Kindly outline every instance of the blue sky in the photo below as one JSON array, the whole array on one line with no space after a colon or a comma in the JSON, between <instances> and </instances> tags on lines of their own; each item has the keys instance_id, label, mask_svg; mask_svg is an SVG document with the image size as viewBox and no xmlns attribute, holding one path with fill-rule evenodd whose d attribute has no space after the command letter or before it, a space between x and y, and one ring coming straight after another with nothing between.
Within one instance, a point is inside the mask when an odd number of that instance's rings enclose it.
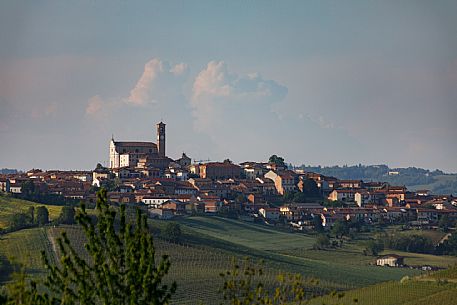
<instances>
[{"instance_id":1,"label":"blue sky","mask_svg":"<svg viewBox=\"0 0 457 305\"><path fill-rule=\"evenodd\" d=\"M387 164L391 166L416 166L457 172L457 126L457 1L162 1L80 1L73 3L61 1L11 1L0 3L0 167L33 168L89 169L108 159L108 142L112 135L119 140L155 140L154 124L162 119L167 123L167 155L177 157L184 151L195 159L223 160L228 157L235 161L266 160L270 154L279 154L294 164Z\"/></svg>"}]
</instances>

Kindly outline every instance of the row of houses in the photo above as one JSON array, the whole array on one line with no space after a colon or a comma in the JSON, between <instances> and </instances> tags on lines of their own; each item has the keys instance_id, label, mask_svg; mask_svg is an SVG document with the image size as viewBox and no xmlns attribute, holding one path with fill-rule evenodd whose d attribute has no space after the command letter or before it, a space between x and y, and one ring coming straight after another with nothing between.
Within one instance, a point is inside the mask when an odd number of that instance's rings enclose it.
<instances>
[{"instance_id":1,"label":"row of houses","mask_svg":"<svg viewBox=\"0 0 457 305\"><path fill-rule=\"evenodd\" d=\"M108 195L111 202L126 203L142 203L152 210L170 210L176 214L192 212L213 213L223 211L235 210L243 214L254 214L266 219L276 221L283 220L293 222L309 222L311 216L320 215L324 226L328 226L338 219L362 220L367 223L392 222L403 220L434 223L443 215L454 217L456 198L430 195L428 191L409 192L404 186L392 186L384 182L365 182L361 180L342 180L315 173L296 170L289 170L284 166L268 163L245 162L237 165L229 161L191 164L189 158L184 155L181 159L169 163L168 168L162 169L149 167L138 162L135 168L124 167L108 169L98 165L94 171L43 171L34 169L25 173L0 176L0 190L17 194L21 193L25 182L32 181L37 191L60 195L66 198L93 201L97 200L93 190L101 186L109 189ZM327 209L316 203L289 204L276 208L271 204L284 201L284 194L295 192L309 192L310 183L319 196L328 200L344 203L345 208Z\"/></svg>"}]
</instances>

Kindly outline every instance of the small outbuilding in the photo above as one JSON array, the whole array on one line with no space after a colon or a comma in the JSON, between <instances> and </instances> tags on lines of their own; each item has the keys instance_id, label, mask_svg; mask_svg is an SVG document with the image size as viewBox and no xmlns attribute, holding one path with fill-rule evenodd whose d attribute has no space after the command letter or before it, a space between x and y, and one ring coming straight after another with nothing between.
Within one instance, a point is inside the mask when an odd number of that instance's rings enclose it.
<instances>
[{"instance_id":1,"label":"small outbuilding","mask_svg":"<svg viewBox=\"0 0 457 305\"><path fill-rule=\"evenodd\" d=\"M376 265L381 266L400 267L404 265L404 257L394 254L388 254L378 258L376 261Z\"/></svg>"}]
</instances>

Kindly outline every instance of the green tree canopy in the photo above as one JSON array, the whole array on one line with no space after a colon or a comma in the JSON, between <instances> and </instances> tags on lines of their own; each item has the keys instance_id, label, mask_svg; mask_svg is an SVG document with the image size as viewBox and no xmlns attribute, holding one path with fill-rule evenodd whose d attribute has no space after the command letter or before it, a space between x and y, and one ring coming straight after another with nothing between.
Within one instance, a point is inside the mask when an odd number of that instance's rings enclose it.
<instances>
[{"instance_id":1,"label":"green tree canopy","mask_svg":"<svg viewBox=\"0 0 457 305\"><path fill-rule=\"evenodd\" d=\"M443 231L447 231L453 224L453 221L447 216L449 215L443 215L439 221L438 225Z\"/></svg>"},{"instance_id":2,"label":"green tree canopy","mask_svg":"<svg viewBox=\"0 0 457 305\"><path fill-rule=\"evenodd\" d=\"M363 251L365 255L377 256L378 254L384 250L384 245L382 241L380 240L370 240L366 243L365 247L364 251Z\"/></svg>"},{"instance_id":3,"label":"green tree canopy","mask_svg":"<svg viewBox=\"0 0 457 305\"><path fill-rule=\"evenodd\" d=\"M49 214L48 209L44 206L38 206L36 210L36 222L41 226L49 223Z\"/></svg>"},{"instance_id":4,"label":"green tree canopy","mask_svg":"<svg viewBox=\"0 0 457 305\"><path fill-rule=\"evenodd\" d=\"M13 215L10 222L10 227L16 230L18 230L26 227L30 225L30 220L29 215L28 215L24 213L17 213Z\"/></svg>"},{"instance_id":5,"label":"green tree canopy","mask_svg":"<svg viewBox=\"0 0 457 305\"><path fill-rule=\"evenodd\" d=\"M31 196L35 194L35 190L36 191L34 182L32 180L28 180L24 182L23 182L21 186L21 192L23 196Z\"/></svg>"},{"instance_id":6,"label":"green tree canopy","mask_svg":"<svg viewBox=\"0 0 457 305\"><path fill-rule=\"evenodd\" d=\"M303 182L303 193L308 197L316 198L321 197L321 193L315 181L311 179L304 179Z\"/></svg>"},{"instance_id":7,"label":"green tree canopy","mask_svg":"<svg viewBox=\"0 0 457 305\"><path fill-rule=\"evenodd\" d=\"M326 234L319 234L316 239L316 241L314 245L314 248L319 249L325 249L329 247L331 243L330 244L330 240Z\"/></svg>"},{"instance_id":8,"label":"green tree canopy","mask_svg":"<svg viewBox=\"0 0 457 305\"><path fill-rule=\"evenodd\" d=\"M271 155L269 159L269 163L272 163L278 165L276 166L286 167L284 160L285 159L276 155Z\"/></svg>"},{"instance_id":9,"label":"green tree canopy","mask_svg":"<svg viewBox=\"0 0 457 305\"><path fill-rule=\"evenodd\" d=\"M295 192L293 196L292 201L296 203L302 203L306 201L306 197L304 193L300 192Z\"/></svg>"},{"instance_id":10,"label":"green tree canopy","mask_svg":"<svg viewBox=\"0 0 457 305\"><path fill-rule=\"evenodd\" d=\"M346 221L338 220L333 224L333 226L331 230L332 234L334 234L337 238L346 235L348 235L349 231L349 227L347 222Z\"/></svg>"},{"instance_id":11,"label":"green tree canopy","mask_svg":"<svg viewBox=\"0 0 457 305\"><path fill-rule=\"evenodd\" d=\"M69 206L63 206L61 212L59 216L59 222L63 224L74 224L75 222L75 210L73 207Z\"/></svg>"},{"instance_id":12,"label":"green tree canopy","mask_svg":"<svg viewBox=\"0 0 457 305\"><path fill-rule=\"evenodd\" d=\"M32 225L35 221L35 210L34 206L30 206L27 211L27 214L29 218L29 221Z\"/></svg>"}]
</instances>

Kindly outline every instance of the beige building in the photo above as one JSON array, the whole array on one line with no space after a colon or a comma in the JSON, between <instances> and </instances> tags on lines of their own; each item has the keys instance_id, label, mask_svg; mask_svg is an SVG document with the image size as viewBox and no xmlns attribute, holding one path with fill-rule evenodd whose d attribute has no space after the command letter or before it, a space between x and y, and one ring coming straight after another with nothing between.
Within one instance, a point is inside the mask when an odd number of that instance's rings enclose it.
<instances>
[{"instance_id":1,"label":"beige building","mask_svg":"<svg viewBox=\"0 0 457 305\"><path fill-rule=\"evenodd\" d=\"M404 258L401 256L399 256L394 254L390 254L378 258L376 262L377 266L381 266L400 267L404 265Z\"/></svg>"},{"instance_id":2,"label":"beige building","mask_svg":"<svg viewBox=\"0 0 457 305\"><path fill-rule=\"evenodd\" d=\"M286 171L276 172L272 170L271 170L265 174L264 177L270 179L275 182L274 183L277 191L280 195L284 195L286 193L295 191L297 189L296 184L296 175L294 172L290 171Z\"/></svg>"}]
</instances>

